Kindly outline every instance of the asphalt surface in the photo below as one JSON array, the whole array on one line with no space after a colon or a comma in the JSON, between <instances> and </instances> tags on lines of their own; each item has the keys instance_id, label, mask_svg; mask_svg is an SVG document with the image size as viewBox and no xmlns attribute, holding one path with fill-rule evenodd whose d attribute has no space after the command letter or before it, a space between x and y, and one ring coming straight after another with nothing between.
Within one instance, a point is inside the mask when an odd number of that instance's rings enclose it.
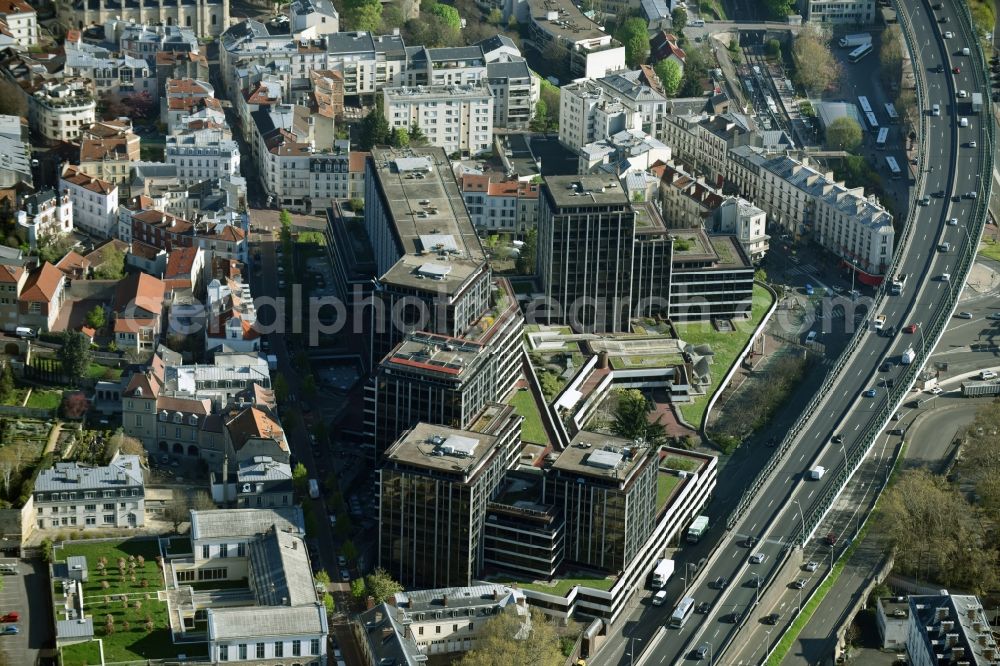
<instances>
[{"instance_id":1,"label":"asphalt surface","mask_svg":"<svg viewBox=\"0 0 1000 666\"><path fill-rule=\"evenodd\" d=\"M662 638L646 644L650 654L646 664L682 663L695 657L690 652L700 645L710 646L716 656L740 630L728 617L734 612L746 618L756 612L759 591L748 584L755 575L768 580L778 573L786 549L801 532L800 512L809 515L836 475L828 474L818 481L807 480L805 472L818 465L836 471L862 431L888 407L886 390L878 388L880 380L902 374L898 366L888 373L878 372L884 358L897 358L911 345L925 345L922 332L950 286L939 277L957 269L959 248L968 242L967 231L974 203L964 198L954 203L950 195L974 191L978 188L977 162L987 137L978 116L964 113L970 124L959 132L955 90L976 90L967 58L953 54L964 46L959 35L945 43L940 37L937 20L926 3L908 6L899 6L908 13L920 51L916 55L927 84L927 104L940 104L941 116L929 116L924 148L929 164L937 165L917 190L928 193L943 191L946 196L933 198L918 213L908 247L897 249L903 254L902 271L910 276L902 295L885 299L881 312L897 330L913 322L919 326L918 333L887 338L868 332L789 452L733 530L723 535L721 543L688 593L698 602L709 601L713 607L706 615L694 615L681 630L669 629ZM951 18L947 29L956 30L959 17L950 3L943 13ZM946 239L954 246L951 253L937 253L936 244ZM722 576L730 582L722 591L708 584ZM831 444L831 436L840 432L844 437L843 447ZM748 536L760 540L752 549L743 545ZM970 139L977 139L980 149L964 147ZM759 552L764 561L751 564L748 559ZM666 622L673 608L663 608L661 621ZM862 397L862 392L876 387L875 397ZM957 227L945 226L951 216L959 219ZM944 74L933 71L938 63L944 64ZM952 66L962 67L960 73L951 73ZM812 587L822 578L814 574ZM618 663L630 663L624 655ZM724 657L719 663L735 663Z\"/></svg>"}]
</instances>

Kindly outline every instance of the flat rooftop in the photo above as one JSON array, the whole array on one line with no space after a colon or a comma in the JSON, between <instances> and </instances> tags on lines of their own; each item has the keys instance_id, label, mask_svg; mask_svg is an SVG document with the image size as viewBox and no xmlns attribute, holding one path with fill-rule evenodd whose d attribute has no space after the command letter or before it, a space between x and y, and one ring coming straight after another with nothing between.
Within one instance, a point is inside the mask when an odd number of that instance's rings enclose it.
<instances>
[{"instance_id":1,"label":"flat rooftop","mask_svg":"<svg viewBox=\"0 0 1000 666\"><path fill-rule=\"evenodd\" d=\"M470 478L496 450L496 437L481 433L450 428L421 422L403 435L385 453L385 460L414 467Z\"/></svg>"},{"instance_id":2,"label":"flat rooftop","mask_svg":"<svg viewBox=\"0 0 1000 666\"><path fill-rule=\"evenodd\" d=\"M636 446L628 440L610 435L586 431L581 431L573 439L570 446L561 452L553 465L553 469L607 480L624 481L639 464L646 459L646 448Z\"/></svg>"},{"instance_id":3,"label":"flat rooftop","mask_svg":"<svg viewBox=\"0 0 1000 666\"><path fill-rule=\"evenodd\" d=\"M559 207L579 207L597 204L606 205L629 205L629 199L627 194L616 177L609 175L590 174L578 176L548 176L545 180L545 184L551 193L552 198Z\"/></svg>"},{"instance_id":4,"label":"flat rooftop","mask_svg":"<svg viewBox=\"0 0 1000 666\"><path fill-rule=\"evenodd\" d=\"M571 43L609 37L595 22L583 15L580 9L569 0L529 0L529 8L533 20L549 34L556 35Z\"/></svg>"},{"instance_id":5,"label":"flat rooftop","mask_svg":"<svg viewBox=\"0 0 1000 666\"><path fill-rule=\"evenodd\" d=\"M486 257L464 204L460 189L444 150L440 148L391 149L374 148L370 157L388 204L391 220L403 249L403 257L381 277L383 283L427 291L454 294L472 277L486 270Z\"/></svg>"},{"instance_id":6,"label":"flat rooftop","mask_svg":"<svg viewBox=\"0 0 1000 666\"><path fill-rule=\"evenodd\" d=\"M399 366L406 371L423 373L460 379L468 368L474 367L480 358L485 357L486 349L484 345L466 340L422 332L416 332L409 335L383 360L381 364Z\"/></svg>"}]
</instances>

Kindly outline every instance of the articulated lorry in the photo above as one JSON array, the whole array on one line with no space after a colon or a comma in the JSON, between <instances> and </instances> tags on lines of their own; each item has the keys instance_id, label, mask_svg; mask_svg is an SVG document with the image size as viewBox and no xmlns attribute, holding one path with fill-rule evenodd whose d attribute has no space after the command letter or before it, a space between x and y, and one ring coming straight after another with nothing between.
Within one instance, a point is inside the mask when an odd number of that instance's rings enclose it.
<instances>
[{"instance_id":1,"label":"articulated lorry","mask_svg":"<svg viewBox=\"0 0 1000 666\"><path fill-rule=\"evenodd\" d=\"M699 515L694 520L689 527L687 533L686 540L691 543L697 543L709 527L709 518L703 515Z\"/></svg>"},{"instance_id":2,"label":"articulated lorry","mask_svg":"<svg viewBox=\"0 0 1000 666\"><path fill-rule=\"evenodd\" d=\"M976 397L1000 395L1000 383L989 381L970 381L961 383L961 393L963 397Z\"/></svg>"},{"instance_id":3,"label":"articulated lorry","mask_svg":"<svg viewBox=\"0 0 1000 666\"><path fill-rule=\"evenodd\" d=\"M674 561L670 559L663 559L658 561L652 572L650 584L653 589L662 589L666 586L667 582L674 572Z\"/></svg>"},{"instance_id":4,"label":"articulated lorry","mask_svg":"<svg viewBox=\"0 0 1000 666\"><path fill-rule=\"evenodd\" d=\"M868 33L861 33L859 34L852 34L842 37L839 41L839 46L842 48L855 48L872 42L872 36Z\"/></svg>"}]
</instances>

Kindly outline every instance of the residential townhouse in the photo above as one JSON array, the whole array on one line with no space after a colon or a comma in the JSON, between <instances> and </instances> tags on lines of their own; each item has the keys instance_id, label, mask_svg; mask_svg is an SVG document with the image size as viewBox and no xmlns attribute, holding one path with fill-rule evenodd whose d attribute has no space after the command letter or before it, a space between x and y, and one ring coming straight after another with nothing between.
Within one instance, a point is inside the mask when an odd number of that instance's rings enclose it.
<instances>
[{"instance_id":1,"label":"residential townhouse","mask_svg":"<svg viewBox=\"0 0 1000 666\"><path fill-rule=\"evenodd\" d=\"M208 80L210 75L207 57L204 53L198 53L179 51L159 51L155 57L155 69L157 80L157 87L161 99L166 89L166 81L172 79L181 79L186 78L200 80Z\"/></svg>"},{"instance_id":2,"label":"residential townhouse","mask_svg":"<svg viewBox=\"0 0 1000 666\"><path fill-rule=\"evenodd\" d=\"M140 528L145 525L145 498L144 471L139 456L116 454L107 466L89 466L74 462L55 462L53 467L40 472L35 481L33 491L34 525L41 530Z\"/></svg>"},{"instance_id":3,"label":"residential townhouse","mask_svg":"<svg viewBox=\"0 0 1000 666\"><path fill-rule=\"evenodd\" d=\"M120 118L115 120L95 122L82 130L81 135L78 170L88 176L122 186L128 183L131 169L140 159L140 137L132 131L132 124L129 118Z\"/></svg>"},{"instance_id":4,"label":"residential townhouse","mask_svg":"<svg viewBox=\"0 0 1000 666\"><path fill-rule=\"evenodd\" d=\"M710 233L734 236L752 262L759 262L769 250L769 237L766 233L766 212L742 198L730 196L726 198L715 211L708 229Z\"/></svg>"},{"instance_id":5,"label":"residential townhouse","mask_svg":"<svg viewBox=\"0 0 1000 666\"><path fill-rule=\"evenodd\" d=\"M633 172L646 173L656 162L668 162L672 155L670 148L657 139L638 129L631 129L618 132L606 138L582 146L579 150L579 173L584 174L598 171L623 177Z\"/></svg>"},{"instance_id":6,"label":"residential townhouse","mask_svg":"<svg viewBox=\"0 0 1000 666\"><path fill-rule=\"evenodd\" d=\"M28 276L28 272L22 265L14 265L0 262L0 330L12 334L19 325L19 295L23 288Z\"/></svg>"},{"instance_id":7,"label":"residential townhouse","mask_svg":"<svg viewBox=\"0 0 1000 666\"><path fill-rule=\"evenodd\" d=\"M494 180L491 175L467 173L462 175L460 179L461 191L473 225L478 232L491 234L500 233L511 233L522 237L537 226L539 182L512 179Z\"/></svg>"},{"instance_id":8,"label":"residential townhouse","mask_svg":"<svg viewBox=\"0 0 1000 666\"><path fill-rule=\"evenodd\" d=\"M165 263L162 277L167 290L182 289L190 290L194 294L200 294L203 281L202 277L205 267L206 252L199 247L178 247L168 254Z\"/></svg>"},{"instance_id":9,"label":"residential townhouse","mask_svg":"<svg viewBox=\"0 0 1000 666\"><path fill-rule=\"evenodd\" d=\"M413 125L419 126L430 144L444 149L447 154L478 155L492 150L493 138L493 116L494 106L491 90L484 80L472 84L450 85L433 85L413 87L387 87L383 89L384 112L391 128L409 129Z\"/></svg>"},{"instance_id":10,"label":"residential townhouse","mask_svg":"<svg viewBox=\"0 0 1000 666\"><path fill-rule=\"evenodd\" d=\"M174 134L181 125L184 117L196 112L203 107L221 111L221 104L215 97L214 89L208 82L195 79L168 79L165 83L164 95L161 100L160 115L160 121L167 125L167 134Z\"/></svg>"},{"instance_id":11,"label":"residential townhouse","mask_svg":"<svg viewBox=\"0 0 1000 666\"><path fill-rule=\"evenodd\" d=\"M259 352L261 335L254 326L257 320L256 310L249 285L236 280L226 280L224 284L217 279L208 283L206 300L207 314L207 323L205 331L205 351L211 352L219 349L242 353Z\"/></svg>"},{"instance_id":12,"label":"residential townhouse","mask_svg":"<svg viewBox=\"0 0 1000 666\"><path fill-rule=\"evenodd\" d=\"M664 30L660 30L652 39L650 45L650 57L652 61L658 63L665 60L675 62L679 67L682 75L686 60L686 54L682 48L678 45L677 37L673 34Z\"/></svg>"},{"instance_id":13,"label":"residential townhouse","mask_svg":"<svg viewBox=\"0 0 1000 666\"><path fill-rule=\"evenodd\" d=\"M77 229L100 239L111 238L117 230L118 220L118 184L87 175L78 167L71 165L64 165L60 181L60 191L68 192L73 209L73 226Z\"/></svg>"},{"instance_id":14,"label":"residential townhouse","mask_svg":"<svg viewBox=\"0 0 1000 666\"><path fill-rule=\"evenodd\" d=\"M145 273L134 273L122 279L117 286L112 304L115 340L119 350L128 351L153 351L157 345L164 326L164 308L165 286L161 280Z\"/></svg>"},{"instance_id":15,"label":"residential townhouse","mask_svg":"<svg viewBox=\"0 0 1000 666\"><path fill-rule=\"evenodd\" d=\"M290 463L290 446L284 431L275 414L268 410L255 406L249 406L231 416L225 422L225 437L226 453L232 465L261 456L267 456L279 462Z\"/></svg>"},{"instance_id":16,"label":"residential townhouse","mask_svg":"<svg viewBox=\"0 0 1000 666\"><path fill-rule=\"evenodd\" d=\"M240 154L238 145L231 137L228 129L220 128L192 130L170 135L166 138L165 155L165 163L177 165L177 175L181 185L188 185L208 179L224 179L239 174Z\"/></svg>"},{"instance_id":17,"label":"residential townhouse","mask_svg":"<svg viewBox=\"0 0 1000 666\"><path fill-rule=\"evenodd\" d=\"M199 54L199 41L193 30L175 25L162 25L135 23L112 19L104 24L105 41L116 43L121 53L131 57L145 60L153 71L158 67L158 55L162 53Z\"/></svg>"},{"instance_id":18,"label":"residential townhouse","mask_svg":"<svg viewBox=\"0 0 1000 666\"><path fill-rule=\"evenodd\" d=\"M18 46L26 48L36 46L39 38L38 31L37 11L25 0L1 0L0 5L0 17L6 25L9 32L16 42Z\"/></svg>"},{"instance_id":19,"label":"residential townhouse","mask_svg":"<svg viewBox=\"0 0 1000 666\"><path fill-rule=\"evenodd\" d=\"M227 480L223 482L213 472L213 483L212 487L213 499L222 506L232 505L238 508L283 508L293 506L295 500L291 468L288 464L276 461L267 456L257 456L251 459L242 461L238 464L234 483L231 475L227 475Z\"/></svg>"},{"instance_id":20,"label":"residential townhouse","mask_svg":"<svg viewBox=\"0 0 1000 666\"><path fill-rule=\"evenodd\" d=\"M586 144L601 140L624 130L640 130L656 138L662 138L667 106L666 98L650 86L642 70L616 73L594 80L582 79L562 87L560 97L560 141L577 152Z\"/></svg>"},{"instance_id":21,"label":"residential townhouse","mask_svg":"<svg viewBox=\"0 0 1000 666\"><path fill-rule=\"evenodd\" d=\"M71 141L80 138L83 129L95 123L96 103L87 80L75 78L65 78L58 81L44 81L28 96L29 121L34 131L49 142Z\"/></svg>"},{"instance_id":22,"label":"residential townhouse","mask_svg":"<svg viewBox=\"0 0 1000 666\"><path fill-rule=\"evenodd\" d=\"M749 118L741 113L729 113L717 115L703 113L688 115L670 115L666 117L663 141L673 150L673 159L686 165L691 172L705 177L708 183L719 189L726 179L729 168L729 151L737 147L750 145L754 139L754 128Z\"/></svg>"},{"instance_id":23,"label":"residential townhouse","mask_svg":"<svg viewBox=\"0 0 1000 666\"><path fill-rule=\"evenodd\" d=\"M222 211L219 215L207 215L205 220L195 223L155 208L151 197L141 195L118 209L118 238L129 243L137 240L169 253L176 248L197 246L209 253L206 262L215 257L228 258L246 262L248 257L247 218L242 213Z\"/></svg>"},{"instance_id":24,"label":"residential townhouse","mask_svg":"<svg viewBox=\"0 0 1000 666\"><path fill-rule=\"evenodd\" d=\"M291 34L297 39L313 39L328 34L340 32L340 26L339 13L331 0L293 0L288 7Z\"/></svg>"},{"instance_id":25,"label":"residential townhouse","mask_svg":"<svg viewBox=\"0 0 1000 666\"><path fill-rule=\"evenodd\" d=\"M40 266L28 272L18 296L18 325L27 327L43 332L52 331L66 297L66 282L64 274L52 264L45 262Z\"/></svg>"},{"instance_id":26,"label":"residential townhouse","mask_svg":"<svg viewBox=\"0 0 1000 666\"><path fill-rule=\"evenodd\" d=\"M73 207L70 195L65 189L58 192L52 189L46 189L26 196L22 199L22 207L15 216L18 225L24 229L31 247L35 247L40 239L56 237L72 232L74 227Z\"/></svg>"}]
</instances>

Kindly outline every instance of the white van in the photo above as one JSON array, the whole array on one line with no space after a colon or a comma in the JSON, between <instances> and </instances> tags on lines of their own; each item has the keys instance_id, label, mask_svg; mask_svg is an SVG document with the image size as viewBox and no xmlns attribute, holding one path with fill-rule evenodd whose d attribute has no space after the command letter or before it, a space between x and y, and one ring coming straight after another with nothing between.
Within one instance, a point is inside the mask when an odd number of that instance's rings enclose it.
<instances>
[{"instance_id":1,"label":"white van","mask_svg":"<svg viewBox=\"0 0 1000 666\"><path fill-rule=\"evenodd\" d=\"M969 123L968 118L964 117L960 119L960 127L968 127Z\"/></svg>"},{"instance_id":2,"label":"white van","mask_svg":"<svg viewBox=\"0 0 1000 666\"><path fill-rule=\"evenodd\" d=\"M940 280L946 282L950 282L950 273L942 273L940 277Z\"/></svg>"},{"instance_id":3,"label":"white van","mask_svg":"<svg viewBox=\"0 0 1000 666\"><path fill-rule=\"evenodd\" d=\"M690 27L705 27L705 21L697 18L689 19L686 26Z\"/></svg>"},{"instance_id":4,"label":"white van","mask_svg":"<svg viewBox=\"0 0 1000 666\"><path fill-rule=\"evenodd\" d=\"M963 56L969 56L970 54L970 50L968 47L964 47L961 52Z\"/></svg>"},{"instance_id":5,"label":"white van","mask_svg":"<svg viewBox=\"0 0 1000 666\"><path fill-rule=\"evenodd\" d=\"M36 333L34 329L27 327L16 327L15 331L15 335L20 338L31 339L36 337Z\"/></svg>"},{"instance_id":6,"label":"white van","mask_svg":"<svg viewBox=\"0 0 1000 666\"><path fill-rule=\"evenodd\" d=\"M963 90L959 90L957 94L958 99L959 98L966 98L968 95L967 91Z\"/></svg>"},{"instance_id":7,"label":"white van","mask_svg":"<svg viewBox=\"0 0 1000 666\"><path fill-rule=\"evenodd\" d=\"M815 341L817 337L817 332L815 331L810 331L807 335L806 340L806 344L811 343Z\"/></svg>"},{"instance_id":8,"label":"white van","mask_svg":"<svg viewBox=\"0 0 1000 666\"><path fill-rule=\"evenodd\" d=\"M652 605L657 606L661 606L665 603L667 594L666 590L659 590L654 596L652 600Z\"/></svg>"},{"instance_id":9,"label":"white van","mask_svg":"<svg viewBox=\"0 0 1000 666\"><path fill-rule=\"evenodd\" d=\"M938 104L934 104L932 107L932 115L935 116L941 116L940 107Z\"/></svg>"}]
</instances>

